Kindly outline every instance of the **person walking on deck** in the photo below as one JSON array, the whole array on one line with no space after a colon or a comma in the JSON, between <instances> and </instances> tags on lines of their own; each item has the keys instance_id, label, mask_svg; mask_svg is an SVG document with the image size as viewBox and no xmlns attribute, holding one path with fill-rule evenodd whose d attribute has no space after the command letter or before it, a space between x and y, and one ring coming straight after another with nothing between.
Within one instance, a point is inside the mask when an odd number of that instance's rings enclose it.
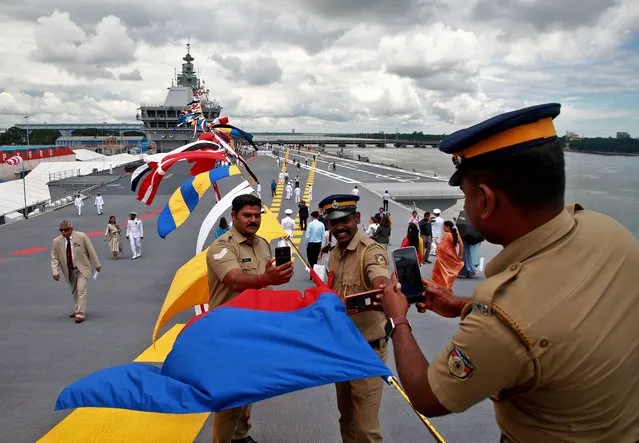
<instances>
[{"instance_id":1,"label":"person walking on deck","mask_svg":"<svg viewBox=\"0 0 639 443\"><path fill-rule=\"evenodd\" d=\"M62 221L59 226L60 235L53 240L51 252L51 265L53 280L60 281L60 271L64 275L71 288L74 300L74 311L69 317L74 318L75 323L82 323L86 318L87 294L87 281L93 274L92 269L99 273L101 269L101 265L95 249L88 236L82 232L73 230L73 224L69 221Z\"/></svg>"},{"instance_id":2,"label":"person walking on deck","mask_svg":"<svg viewBox=\"0 0 639 443\"><path fill-rule=\"evenodd\" d=\"M103 210L104 202L103 198L99 192L98 192L95 198L94 205L96 207L98 215L102 215L103 214Z\"/></svg>"},{"instance_id":3,"label":"person walking on deck","mask_svg":"<svg viewBox=\"0 0 639 443\"><path fill-rule=\"evenodd\" d=\"M113 259L118 259L118 256L122 249L121 244L121 230L119 225L117 224L115 216L110 216L108 223L105 230L105 240L107 243L110 251L112 255Z\"/></svg>"},{"instance_id":4,"label":"person walking on deck","mask_svg":"<svg viewBox=\"0 0 639 443\"><path fill-rule=\"evenodd\" d=\"M435 263L433 268L432 277L433 282L452 290L455 281L459 273L464 267L464 263L462 259L464 254L464 246L452 221L446 220L443 228L444 234L440 241Z\"/></svg>"},{"instance_id":5,"label":"person walking on deck","mask_svg":"<svg viewBox=\"0 0 639 443\"><path fill-rule=\"evenodd\" d=\"M78 216L81 216L82 214L82 207L84 206L84 202L80 195L79 194L75 196L74 203L75 207L76 205Z\"/></svg>"},{"instance_id":6,"label":"person walking on deck","mask_svg":"<svg viewBox=\"0 0 639 443\"><path fill-rule=\"evenodd\" d=\"M386 212L388 211L388 207L390 196L388 190L385 190L382 196L383 204L383 206L382 207L384 212Z\"/></svg>"},{"instance_id":7,"label":"person walking on deck","mask_svg":"<svg viewBox=\"0 0 639 443\"><path fill-rule=\"evenodd\" d=\"M141 257L141 239L143 239L143 225L142 221L138 218L136 212L130 212L130 218L127 223L126 239L129 239L132 252L132 259L136 259Z\"/></svg>"}]
</instances>

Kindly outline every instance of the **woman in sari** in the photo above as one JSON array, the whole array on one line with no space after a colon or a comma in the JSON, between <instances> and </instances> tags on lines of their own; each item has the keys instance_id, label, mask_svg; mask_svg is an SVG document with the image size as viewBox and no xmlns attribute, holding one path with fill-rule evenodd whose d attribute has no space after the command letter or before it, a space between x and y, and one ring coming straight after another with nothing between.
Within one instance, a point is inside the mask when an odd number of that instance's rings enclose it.
<instances>
[{"instance_id":1,"label":"woman in sari","mask_svg":"<svg viewBox=\"0 0 639 443\"><path fill-rule=\"evenodd\" d=\"M463 244L459 238L457 230L451 221L445 221L443 227L443 235L438 246L437 251L436 260L433 268L432 279L434 282L451 289L457 276L464 266L463 258L464 250Z\"/></svg>"},{"instance_id":2,"label":"woman in sari","mask_svg":"<svg viewBox=\"0 0 639 443\"><path fill-rule=\"evenodd\" d=\"M418 263L422 263L424 247L423 241L419 234L419 230L418 226L413 223L408 224L407 236L403 240L400 246L401 248L412 246L416 248L418 259Z\"/></svg>"},{"instance_id":3,"label":"woman in sari","mask_svg":"<svg viewBox=\"0 0 639 443\"><path fill-rule=\"evenodd\" d=\"M106 227L105 234L105 241L107 241L109 249L111 252L114 259L118 259L118 255L121 250L120 237L121 239L121 233L119 225L116 222L115 216L110 216L109 221Z\"/></svg>"}]
</instances>

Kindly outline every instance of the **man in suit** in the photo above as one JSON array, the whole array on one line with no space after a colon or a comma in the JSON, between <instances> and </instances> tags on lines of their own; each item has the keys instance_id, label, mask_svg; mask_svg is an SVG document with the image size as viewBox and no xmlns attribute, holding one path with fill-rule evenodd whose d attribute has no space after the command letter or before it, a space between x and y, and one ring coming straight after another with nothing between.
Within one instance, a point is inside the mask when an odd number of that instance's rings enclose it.
<instances>
[{"instance_id":1,"label":"man in suit","mask_svg":"<svg viewBox=\"0 0 639 443\"><path fill-rule=\"evenodd\" d=\"M81 232L74 232L72 222L63 220L60 224L61 235L53 240L51 255L51 266L54 281L60 281L60 269L71 287L75 306L74 312L70 316L77 323L83 322L86 317L86 290L87 282L92 273L93 267L98 273L101 269L101 265L93 245L87 235Z\"/></svg>"}]
</instances>

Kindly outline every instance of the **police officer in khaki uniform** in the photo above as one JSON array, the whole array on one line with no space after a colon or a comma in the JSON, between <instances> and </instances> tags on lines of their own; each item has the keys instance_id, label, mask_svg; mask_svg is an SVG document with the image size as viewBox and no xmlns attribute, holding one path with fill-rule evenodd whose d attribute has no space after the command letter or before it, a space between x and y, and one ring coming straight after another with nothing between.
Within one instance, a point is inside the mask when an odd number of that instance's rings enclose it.
<instances>
[{"instance_id":1,"label":"police officer in khaki uniform","mask_svg":"<svg viewBox=\"0 0 639 443\"><path fill-rule=\"evenodd\" d=\"M213 309L231 300L246 289L259 289L287 283L293 275L293 266L292 262L278 266L274 266L269 243L263 238L256 235L261 223L261 200L253 195L242 195L233 199L231 217L234 224L229 231L214 241L207 253L208 282L210 295L209 306ZM256 442L249 436L250 422L250 405L221 411L215 414L213 429L214 434L213 443L252 443Z\"/></svg>"},{"instance_id":2,"label":"police officer in khaki uniform","mask_svg":"<svg viewBox=\"0 0 639 443\"><path fill-rule=\"evenodd\" d=\"M553 119L560 114L560 104L546 104L504 114L449 136L441 143L440 150L453 155L457 169L449 184L461 187L465 195L465 210L474 228L489 241L505 247L486 267L486 280L478 283L471 300L458 297L448 290L426 281L426 303L417 308L430 309L446 317L462 317L458 330L430 366L421 353L405 318L408 306L395 281L386 288L381 300L391 321L393 347L400 379L416 408L429 417L463 411L486 398L492 398L503 442L637 442L639 438L639 357L637 319L639 315L639 242L621 225L610 217L573 205L564 207L565 176L563 151L557 142Z\"/></svg>"},{"instance_id":3,"label":"police officer in khaki uniform","mask_svg":"<svg viewBox=\"0 0 639 443\"><path fill-rule=\"evenodd\" d=\"M342 297L379 287L389 282L388 258L385 249L373 240L362 235L358 229L360 215L356 207L359 197L350 194L328 196L319 203L319 207L325 212L331 234L337 241L337 247L333 248L329 257L329 284ZM336 384L337 401L340 414L340 428L343 443L383 442L378 417L383 389L383 380L377 377ZM351 316L352 320L372 347L384 361L387 356L387 343L385 335L386 316L380 311L370 311Z\"/></svg>"}]
</instances>

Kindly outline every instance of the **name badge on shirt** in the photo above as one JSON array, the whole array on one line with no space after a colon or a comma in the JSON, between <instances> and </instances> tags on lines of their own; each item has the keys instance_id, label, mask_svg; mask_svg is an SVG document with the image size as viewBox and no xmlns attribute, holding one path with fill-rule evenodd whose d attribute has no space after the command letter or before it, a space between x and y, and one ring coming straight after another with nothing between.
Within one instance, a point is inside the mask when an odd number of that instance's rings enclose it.
<instances>
[{"instance_id":1,"label":"name badge on shirt","mask_svg":"<svg viewBox=\"0 0 639 443\"><path fill-rule=\"evenodd\" d=\"M252 259L250 258L242 258L242 263L248 263L252 261Z\"/></svg>"}]
</instances>

